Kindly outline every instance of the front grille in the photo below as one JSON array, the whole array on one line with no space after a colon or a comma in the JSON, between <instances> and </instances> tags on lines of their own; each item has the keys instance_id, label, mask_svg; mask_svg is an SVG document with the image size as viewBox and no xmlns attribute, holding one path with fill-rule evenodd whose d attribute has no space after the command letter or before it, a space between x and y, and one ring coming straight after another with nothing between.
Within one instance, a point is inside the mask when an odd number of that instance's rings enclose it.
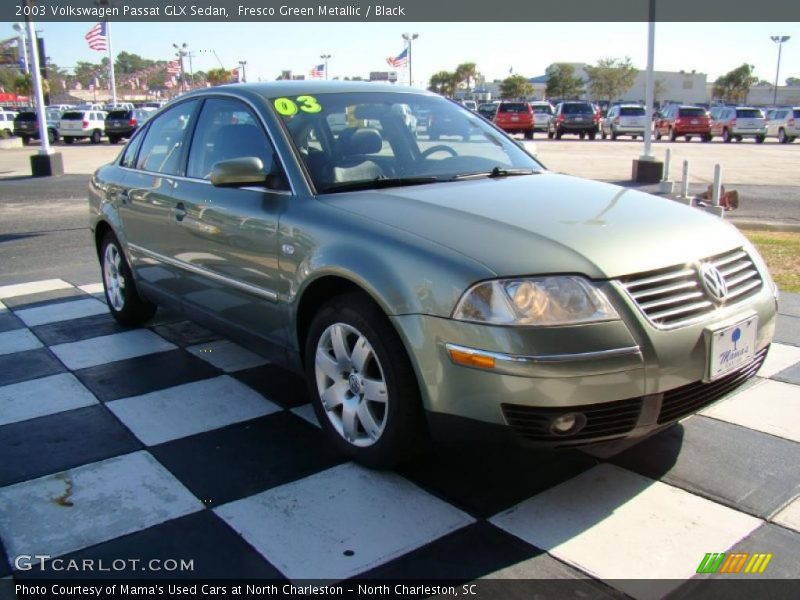
<instances>
[{"instance_id":1,"label":"front grille","mask_svg":"<svg viewBox=\"0 0 800 600\"><path fill-rule=\"evenodd\" d=\"M726 394L732 391L754 376L761 366L769 348L765 348L758 352L751 362L738 370L715 381L707 383L695 382L663 393L662 407L658 418L658 424L668 423L695 412L714 402Z\"/></svg>"},{"instance_id":2,"label":"front grille","mask_svg":"<svg viewBox=\"0 0 800 600\"><path fill-rule=\"evenodd\" d=\"M627 400L590 405L555 408L532 407L510 404L502 404L503 413L508 423L518 435L532 441L562 442L566 445L572 442L586 439L616 436L623 436L635 427L641 410L642 398L634 398ZM568 413L582 413L586 418L586 425L575 434L559 435L550 432L550 424L555 417Z\"/></svg>"},{"instance_id":3,"label":"front grille","mask_svg":"<svg viewBox=\"0 0 800 600\"><path fill-rule=\"evenodd\" d=\"M678 265L622 278L618 281L652 324L661 329L670 329L686 325L713 312L718 306L704 289L700 281L698 265ZM741 248L710 257L700 262L711 264L719 270L725 280L728 290L725 300L726 305L738 302L756 293L761 289L763 282L752 260L745 250Z\"/></svg>"}]
</instances>

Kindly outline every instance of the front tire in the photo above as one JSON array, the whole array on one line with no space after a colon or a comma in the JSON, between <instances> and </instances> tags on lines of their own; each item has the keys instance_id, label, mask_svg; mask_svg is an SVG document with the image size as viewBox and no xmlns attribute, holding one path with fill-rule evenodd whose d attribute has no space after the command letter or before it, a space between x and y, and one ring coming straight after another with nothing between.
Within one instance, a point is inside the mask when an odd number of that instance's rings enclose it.
<instances>
[{"instance_id":1,"label":"front tire","mask_svg":"<svg viewBox=\"0 0 800 600\"><path fill-rule=\"evenodd\" d=\"M69 145L74 143L75 139L74 137L68 136L69 137L64 137L64 143Z\"/></svg>"},{"instance_id":2,"label":"front tire","mask_svg":"<svg viewBox=\"0 0 800 600\"><path fill-rule=\"evenodd\" d=\"M420 449L426 433L417 379L399 336L382 310L368 296L355 292L334 298L321 307L311 324L306 342L305 357L306 375L315 412L325 434L338 451L350 459L372 468L390 468L407 459Z\"/></svg>"},{"instance_id":3,"label":"front tire","mask_svg":"<svg viewBox=\"0 0 800 600\"><path fill-rule=\"evenodd\" d=\"M93 144L98 144L101 142L102 138L102 133L98 130L94 130L91 135L90 138L90 142Z\"/></svg>"},{"instance_id":4,"label":"front tire","mask_svg":"<svg viewBox=\"0 0 800 600\"><path fill-rule=\"evenodd\" d=\"M781 127L778 133L778 139L779 143L784 144L789 143L789 139L784 129L782 128Z\"/></svg>"},{"instance_id":5,"label":"front tire","mask_svg":"<svg viewBox=\"0 0 800 600\"><path fill-rule=\"evenodd\" d=\"M671 142L675 142L677 139L677 132L671 127L670 126L669 133L669 138Z\"/></svg>"},{"instance_id":6,"label":"front tire","mask_svg":"<svg viewBox=\"0 0 800 600\"><path fill-rule=\"evenodd\" d=\"M110 311L115 320L125 326L138 325L152 318L156 311L156 306L140 297L137 291L131 270L119 243L115 235L109 231L104 237L101 247L100 260L106 301Z\"/></svg>"}]
</instances>

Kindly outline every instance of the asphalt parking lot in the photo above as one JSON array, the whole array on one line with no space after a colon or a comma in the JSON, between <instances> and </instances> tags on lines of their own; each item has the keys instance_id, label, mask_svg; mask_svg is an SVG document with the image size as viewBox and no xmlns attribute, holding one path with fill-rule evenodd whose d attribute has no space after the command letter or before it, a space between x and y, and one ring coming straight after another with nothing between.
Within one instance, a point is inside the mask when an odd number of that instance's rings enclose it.
<instances>
[{"instance_id":1,"label":"asphalt parking lot","mask_svg":"<svg viewBox=\"0 0 800 600\"><path fill-rule=\"evenodd\" d=\"M800 576L800 295L782 295L776 341L757 378L734 394L638 446L607 460L574 450L556 453L481 447L439 449L393 472L369 471L343 461L325 446L301 380L218 335L163 310L146 327L129 329L118 326L103 304L99 270L87 235L84 191L88 174L122 149L107 144L60 146L69 176L59 179L27 180L29 149L0 151L0 193L0 581L87 576L58 570L51 560L43 571L27 569L23 557L40 554L63 559L124 560L122 569L97 577L304 580L398 579L468 581L479 578L571 580L578 597L604 598L702 595L711 577L694 573L707 552L772 553L766 573L735 576L739 579L793 579ZM786 189L782 210L796 209L800 144L655 143L656 156L669 146L676 161L687 153L697 185L704 183L702 161L719 162L743 184ZM549 141L537 133L539 156L552 169L619 182L630 177L630 161L641 153L641 141ZM191 561L191 570L166 570L166 560ZM538 582L519 597L547 592L549 583Z\"/></svg>"}]
</instances>

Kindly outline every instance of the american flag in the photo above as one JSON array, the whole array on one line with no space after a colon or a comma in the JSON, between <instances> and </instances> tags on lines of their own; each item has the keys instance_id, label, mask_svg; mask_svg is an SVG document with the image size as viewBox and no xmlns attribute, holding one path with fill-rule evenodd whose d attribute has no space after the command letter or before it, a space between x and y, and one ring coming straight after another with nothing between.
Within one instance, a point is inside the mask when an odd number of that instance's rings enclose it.
<instances>
[{"instance_id":1,"label":"american flag","mask_svg":"<svg viewBox=\"0 0 800 600\"><path fill-rule=\"evenodd\" d=\"M179 60L168 61L166 68L166 72L169 74L179 74L181 71L180 64Z\"/></svg>"},{"instance_id":2,"label":"american flag","mask_svg":"<svg viewBox=\"0 0 800 600\"><path fill-rule=\"evenodd\" d=\"M85 36L86 39L90 48L91 49L99 51L107 51L107 27L106 22L98 22L93 26Z\"/></svg>"},{"instance_id":3,"label":"american flag","mask_svg":"<svg viewBox=\"0 0 800 600\"><path fill-rule=\"evenodd\" d=\"M313 78L320 78L324 76L325 72L325 64L319 64L312 68L309 75Z\"/></svg>"},{"instance_id":4,"label":"american flag","mask_svg":"<svg viewBox=\"0 0 800 600\"><path fill-rule=\"evenodd\" d=\"M395 68L407 66L408 62L408 48L405 48L400 54L395 57L388 57L386 60L388 64Z\"/></svg>"}]
</instances>

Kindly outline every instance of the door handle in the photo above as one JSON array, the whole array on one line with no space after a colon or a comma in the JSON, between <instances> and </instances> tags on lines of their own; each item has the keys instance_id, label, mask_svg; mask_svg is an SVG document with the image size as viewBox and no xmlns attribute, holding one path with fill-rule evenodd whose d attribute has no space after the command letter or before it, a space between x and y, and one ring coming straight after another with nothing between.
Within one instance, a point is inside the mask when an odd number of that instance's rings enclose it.
<instances>
[{"instance_id":1,"label":"door handle","mask_svg":"<svg viewBox=\"0 0 800 600\"><path fill-rule=\"evenodd\" d=\"M185 206L181 201L175 206L175 217L178 222L180 222L183 220L187 213Z\"/></svg>"}]
</instances>

